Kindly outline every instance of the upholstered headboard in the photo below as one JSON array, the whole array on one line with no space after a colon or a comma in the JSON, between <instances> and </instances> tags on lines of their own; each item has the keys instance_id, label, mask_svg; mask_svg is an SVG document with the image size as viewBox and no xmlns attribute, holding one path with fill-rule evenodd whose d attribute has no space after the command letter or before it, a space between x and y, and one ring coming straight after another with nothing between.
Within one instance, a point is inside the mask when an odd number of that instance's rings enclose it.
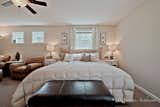
<instances>
[{"instance_id":1,"label":"upholstered headboard","mask_svg":"<svg viewBox=\"0 0 160 107\"><path fill-rule=\"evenodd\" d=\"M82 50L73 50L61 49L60 54L61 60L63 60L65 56L66 53L70 53L73 54L78 53L76 54L81 53L97 53L98 52L99 54L99 50L93 50L95 49L91 50L92 49L86 50L88 49Z\"/></svg>"}]
</instances>

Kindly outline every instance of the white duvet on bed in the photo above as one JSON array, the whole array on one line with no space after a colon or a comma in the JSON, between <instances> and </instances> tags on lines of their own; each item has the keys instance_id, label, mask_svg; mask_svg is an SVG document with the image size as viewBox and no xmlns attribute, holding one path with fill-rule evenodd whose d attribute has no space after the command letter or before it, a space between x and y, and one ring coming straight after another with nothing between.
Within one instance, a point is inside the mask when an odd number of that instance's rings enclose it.
<instances>
[{"instance_id":1,"label":"white duvet on bed","mask_svg":"<svg viewBox=\"0 0 160 107\"><path fill-rule=\"evenodd\" d=\"M133 98L134 84L133 80L130 75L120 69L119 69L107 64L108 63L96 62L57 62L57 63L47 66L41 68L36 70L33 72L23 80L17 88L15 93L14 94L12 99L12 103L13 107L24 107L29 97L46 82L50 80L102 80L116 99L117 102L122 102L131 101Z\"/></svg>"}]
</instances>

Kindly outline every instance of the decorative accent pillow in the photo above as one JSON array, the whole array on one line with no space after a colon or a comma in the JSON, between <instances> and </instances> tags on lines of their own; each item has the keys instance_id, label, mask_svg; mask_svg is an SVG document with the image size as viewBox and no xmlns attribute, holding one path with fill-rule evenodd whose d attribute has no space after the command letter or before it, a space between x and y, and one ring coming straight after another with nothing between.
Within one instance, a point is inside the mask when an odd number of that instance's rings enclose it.
<instances>
[{"instance_id":1,"label":"decorative accent pillow","mask_svg":"<svg viewBox=\"0 0 160 107\"><path fill-rule=\"evenodd\" d=\"M89 55L83 54L81 60L79 61L90 62L91 60L91 55Z\"/></svg>"},{"instance_id":2,"label":"decorative accent pillow","mask_svg":"<svg viewBox=\"0 0 160 107\"><path fill-rule=\"evenodd\" d=\"M90 57L91 57L90 61L95 62L99 61L99 54L97 53L90 53Z\"/></svg>"}]
</instances>

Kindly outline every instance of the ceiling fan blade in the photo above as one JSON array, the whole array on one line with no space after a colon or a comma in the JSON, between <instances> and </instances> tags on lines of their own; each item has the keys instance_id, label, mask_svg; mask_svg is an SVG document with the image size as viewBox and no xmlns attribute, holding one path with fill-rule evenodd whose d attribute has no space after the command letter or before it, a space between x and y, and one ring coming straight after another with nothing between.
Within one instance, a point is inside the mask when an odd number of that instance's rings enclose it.
<instances>
[{"instance_id":1,"label":"ceiling fan blade","mask_svg":"<svg viewBox=\"0 0 160 107\"><path fill-rule=\"evenodd\" d=\"M45 2L34 0L29 0L31 3L43 6L47 6L47 3Z\"/></svg>"},{"instance_id":2,"label":"ceiling fan blade","mask_svg":"<svg viewBox=\"0 0 160 107\"><path fill-rule=\"evenodd\" d=\"M32 8L28 5L24 6L31 12L34 14L38 13Z\"/></svg>"},{"instance_id":3,"label":"ceiling fan blade","mask_svg":"<svg viewBox=\"0 0 160 107\"><path fill-rule=\"evenodd\" d=\"M13 5L13 2L10 0L1 4L3 5L1 6L8 7L10 6Z\"/></svg>"}]
</instances>

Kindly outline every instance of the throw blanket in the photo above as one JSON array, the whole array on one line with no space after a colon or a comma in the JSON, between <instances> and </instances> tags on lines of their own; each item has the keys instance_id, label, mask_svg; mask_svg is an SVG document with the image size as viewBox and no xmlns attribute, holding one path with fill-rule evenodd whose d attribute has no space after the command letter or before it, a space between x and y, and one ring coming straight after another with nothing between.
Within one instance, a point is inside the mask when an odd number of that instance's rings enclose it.
<instances>
[{"instance_id":1,"label":"throw blanket","mask_svg":"<svg viewBox=\"0 0 160 107\"><path fill-rule=\"evenodd\" d=\"M12 99L12 103L13 107L25 107L25 103L26 105L28 100L32 95L35 91L36 91L46 82L50 80L102 80L109 90L113 95L115 98L117 102L122 102L129 101L133 99L134 84L133 80L130 75L118 68L112 66L106 63L98 62L57 62L57 63L47 66L41 68L36 70L33 72L23 80L17 88L15 93L14 94Z\"/></svg>"}]
</instances>

